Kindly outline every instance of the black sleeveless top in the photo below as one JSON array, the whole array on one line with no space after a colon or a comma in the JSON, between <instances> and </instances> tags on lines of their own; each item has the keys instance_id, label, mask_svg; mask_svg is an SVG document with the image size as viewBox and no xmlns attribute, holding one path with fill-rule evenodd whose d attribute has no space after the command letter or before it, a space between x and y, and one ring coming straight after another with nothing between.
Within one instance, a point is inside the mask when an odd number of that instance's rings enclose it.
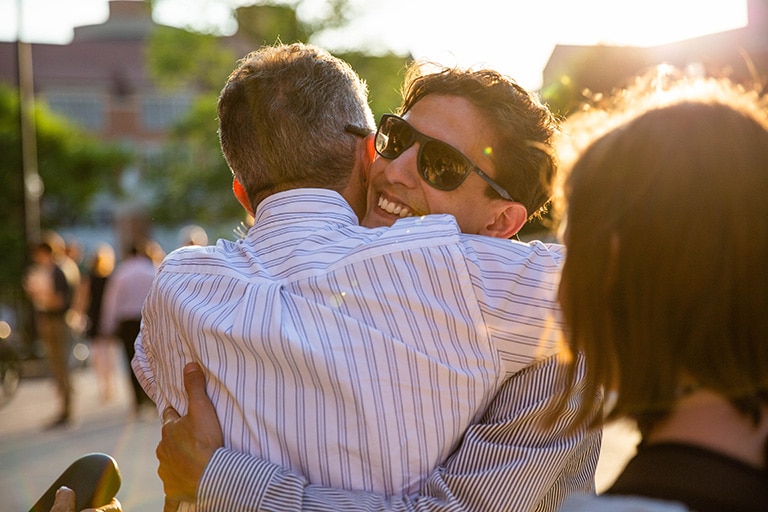
<instances>
[{"instance_id":1,"label":"black sleeveless top","mask_svg":"<svg viewBox=\"0 0 768 512\"><path fill-rule=\"evenodd\" d=\"M768 471L760 470L730 457L696 446L674 443L661 443L645 446L641 445L620 476L604 494L642 496L664 500L682 502L692 510L698 512L768 512Z\"/></svg>"}]
</instances>

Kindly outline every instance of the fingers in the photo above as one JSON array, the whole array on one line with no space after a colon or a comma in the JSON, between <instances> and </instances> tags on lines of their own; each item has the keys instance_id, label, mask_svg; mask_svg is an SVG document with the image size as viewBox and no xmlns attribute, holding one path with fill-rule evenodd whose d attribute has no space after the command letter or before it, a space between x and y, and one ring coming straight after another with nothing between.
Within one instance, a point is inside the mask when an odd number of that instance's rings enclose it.
<instances>
[{"instance_id":1,"label":"fingers","mask_svg":"<svg viewBox=\"0 0 768 512\"><path fill-rule=\"evenodd\" d=\"M110 503L101 507L94 509L85 509L80 512L123 512L121 504L117 498L113 498Z\"/></svg>"},{"instance_id":2,"label":"fingers","mask_svg":"<svg viewBox=\"0 0 768 512\"><path fill-rule=\"evenodd\" d=\"M185 389L189 402L202 399L208 400L205 385L205 377L202 369L199 364L192 362L185 365L183 372Z\"/></svg>"},{"instance_id":3,"label":"fingers","mask_svg":"<svg viewBox=\"0 0 768 512\"><path fill-rule=\"evenodd\" d=\"M207 399L205 387L205 378L202 369L198 363L192 362L186 364L184 368L184 384L187 395L189 401L195 400L199 400L203 398ZM161 417L163 425L180 418L179 413L173 407L169 406L162 411Z\"/></svg>"},{"instance_id":4,"label":"fingers","mask_svg":"<svg viewBox=\"0 0 768 512\"><path fill-rule=\"evenodd\" d=\"M216 423L216 430L221 431L218 427L218 420L214 406L207 394L205 376L201 367L199 364L193 362L187 364L184 368L184 383L185 389L188 399L188 409L187 413L196 423L199 421Z\"/></svg>"},{"instance_id":5,"label":"fingers","mask_svg":"<svg viewBox=\"0 0 768 512\"><path fill-rule=\"evenodd\" d=\"M187 395L189 401L205 399L208 400L205 389L205 377L201 367L196 362L191 362L186 365L184 369L184 384ZM180 417L179 413L171 406L167 406L162 412L161 419L164 426L172 421L178 420Z\"/></svg>"},{"instance_id":6,"label":"fingers","mask_svg":"<svg viewBox=\"0 0 768 512\"><path fill-rule=\"evenodd\" d=\"M162 436L155 452L159 463L157 472L163 483L163 488L166 496L165 511L176 510L179 501L195 501L198 483L214 452L224 445L222 432L214 405L206 394L205 376L201 366L195 363L188 363L184 369L184 385L188 400L188 409L181 417L171 408L166 408L162 414L163 419Z\"/></svg>"},{"instance_id":7,"label":"fingers","mask_svg":"<svg viewBox=\"0 0 768 512\"><path fill-rule=\"evenodd\" d=\"M166 497L164 501L164 503L163 512L176 512L180 504L180 502Z\"/></svg>"},{"instance_id":8,"label":"fingers","mask_svg":"<svg viewBox=\"0 0 768 512\"><path fill-rule=\"evenodd\" d=\"M75 495L74 491L66 487L62 487L57 490L55 497L55 500L50 512L75 512Z\"/></svg>"},{"instance_id":9,"label":"fingers","mask_svg":"<svg viewBox=\"0 0 768 512\"><path fill-rule=\"evenodd\" d=\"M169 422L175 420L179 419L180 416L176 410L173 407L169 406L163 410L162 415L162 424L165 425Z\"/></svg>"}]
</instances>

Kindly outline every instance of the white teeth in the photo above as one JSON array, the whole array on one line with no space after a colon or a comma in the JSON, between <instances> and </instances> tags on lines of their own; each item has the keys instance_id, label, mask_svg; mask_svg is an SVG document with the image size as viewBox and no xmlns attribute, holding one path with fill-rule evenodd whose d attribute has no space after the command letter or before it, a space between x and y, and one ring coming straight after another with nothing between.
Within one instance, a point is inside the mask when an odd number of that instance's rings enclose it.
<instances>
[{"instance_id":1,"label":"white teeth","mask_svg":"<svg viewBox=\"0 0 768 512\"><path fill-rule=\"evenodd\" d=\"M411 216L413 215L407 207L390 202L381 195L378 202L378 206L389 213L394 215L398 215L400 218Z\"/></svg>"}]
</instances>

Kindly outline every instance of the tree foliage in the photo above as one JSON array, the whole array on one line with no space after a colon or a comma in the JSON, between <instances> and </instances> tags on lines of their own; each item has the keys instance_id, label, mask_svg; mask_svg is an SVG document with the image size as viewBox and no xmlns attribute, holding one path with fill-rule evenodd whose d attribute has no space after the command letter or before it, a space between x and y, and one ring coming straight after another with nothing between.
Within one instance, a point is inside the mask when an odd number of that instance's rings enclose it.
<instances>
[{"instance_id":1,"label":"tree foliage","mask_svg":"<svg viewBox=\"0 0 768 512\"><path fill-rule=\"evenodd\" d=\"M404 72L411 59L410 57L389 53L377 56L373 56L360 52L345 52L341 53L333 52L340 58L348 62L352 67L366 82L369 88L369 102L372 110L377 120L384 114L394 112L400 105L402 97L401 90L404 77Z\"/></svg>"},{"instance_id":2,"label":"tree foliage","mask_svg":"<svg viewBox=\"0 0 768 512\"><path fill-rule=\"evenodd\" d=\"M231 193L232 178L219 148L217 133L216 106L218 94L237 59L260 46L277 42L309 41L318 31L338 27L348 22L348 0L332 0L325 14L308 22L298 19L296 12L300 3L274 5L270 4L239 7L234 14L239 26L237 36L222 38L181 29L160 28L153 35L148 48L149 71L157 83L172 87L190 88L200 91L188 115L175 126L163 151L146 166L145 177L155 192L150 214L159 223L197 222L204 225L239 221L243 212ZM399 104L403 70L410 57L393 54L374 56L357 51L334 54L350 63L368 84L370 103L376 117L396 109Z\"/></svg>"},{"instance_id":3,"label":"tree foliage","mask_svg":"<svg viewBox=\"0 0 768 512\"><path fill-rule=\"evenodd\" d=\"M206 92L215 91L220 89L226 77L233 68L233 64L238 57L233 49L221 44L219 37L166 26L159 26L152 34L148 41L146 53L147 67L155 83L160 87L173 88L183 87Z\"/></svg>"},{"instance_id":4,"label":"tree foliage","mask_svg":"<svg viewBox=\"0 0 768 512\"><path fill-rule=\"evenodd\" d=\"M232 176L221 153L217 134L216 107L217 95L210 93L197 98L190 112L174 129L168 142L159 156L148 164L145 175L155 192L150 214L157 220L170 224L182 222L195 222L204 225L213 225L228 222L236 224L243 215L243 211L232 195Z\"/></svg>"},{"instance_id":5,"label":"tree foliage","mask_svg":"<svg viewBox=\"0 0 768 512\"><path fill-rule=\"evenodd\" d=\"M41 199L41 221L44 227L52 227L76 223L88 215L91 200L96 193L105 190L115 193L119 191L117 178L131 159L130 154L118 146L97 141L61 118L49 113L43 104L38 108L36 116L38 160L38 169L46 190Z\"/></svg>"},{"instance_id":6,"label":"tree foliage","mask_svg":"<svg viewBox=\"0 0 768 512\"><path fill-rule=\"evenodd\" d=\"M274 43L278 40L287 43L302 41L307 41L312 29L297 18L296 10L290 6L282 5L267 5L242 6L235 11L239 29L239 35L257 46Z\"/></svg>"},{"instance_id":7,"label":"tree foliage","mask_svg":"<svg viewBox=\"0 0 768 512\"><path fill-rule=\"evenodd\" d=\"M25 261L25 238L23 230L25 225L21 146L20 141L18 95L14 95L10 89L0 86L0 151L4 157L0 159L0 180L3 184L0 199L0 218L4 219L0 227L0 245L4 248L0 253L0 300L5 301L9 292L14 289L18 292Z\"/></svg>"},{"instance_id":8,"label":"tree foliage","mask_svg":"<svg viewBox=\"0 0 768 512\"><path fill-rule=\"evenodd\" d=\"M116 147L97 142L61 118L54 115L41 104L37 104L35 111L37 158L37 168L44 185L44 192L40 200L40 219L42 228L56 228L62 225L76 222L88 214L90 201L98 191L114 187L116 177L129 160L128 154ZM0 246L4 247L0 254L0 291L18 289L24 266L27 237L25 230L23 171L21 151L19 96L16 90L0 85L0 155L0 181L3 185L0 200Z\"/></svg>"}]
</instances>

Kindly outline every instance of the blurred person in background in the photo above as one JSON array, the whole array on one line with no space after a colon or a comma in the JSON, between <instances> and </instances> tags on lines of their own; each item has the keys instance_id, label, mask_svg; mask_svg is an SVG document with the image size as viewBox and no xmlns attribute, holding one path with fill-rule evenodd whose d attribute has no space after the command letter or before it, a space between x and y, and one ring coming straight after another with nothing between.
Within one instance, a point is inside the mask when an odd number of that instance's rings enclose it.
<instances>
[{"instance_id":1,"label":"blurred person in background","mask_svg":"<svg viewBox=\"0 0 768 512\"><path fill-rule=\"evenodd\" d=\"M573 498L562 511L640 511L757 512L768 506L768 253L768 120L765 98L718 80L675 79L663 74L639 81L635 89L625 91L604 108L592 109L569 120L571 134L585 139L594 127L604 133L578 154L564 185L566 212L563 234L567 252L559 294L572 352L583 351L588 363L582 417L589 413L590 398L602 387L608 392L605 421L622 418L635 421L642 437L635 456L603 496ZM566 393L554 416L559 418L569 397Z\"/></svg>"},{"instance_id":2,"label":"blurred person in background","mask_svg":"<svg viewBox=\"0 0 768 512\"><path fill-rule=\"evenodd\" d=\"M53 230L48 230L43 233L43 240L51 247L52 251L53 260L65 274L69 288L68 293L70 306L81 280L81 273L79 263L71 256L77 254L75 241L68 244L62 236Z\"/></svg>"},{"instance_id":3,"label":"blurred person in background","mask_svg":"<svg viewBox=\"0 0 768 512\"><path fill-rule=\"evenodd\" d=\"M46 357L60 397L60 411L48 428L67 426L71 420L72 391L69 368L69 357L71 350L71 339L66 319L66 314L70 307L71 291L65 274L54 259L54 249L46 242L40 242L32 246L30 253L32 263L24 277L23 286L32 304L34 312L35 328L44 348Z\"/></svg>"},{"instance_id":4,"label":"blurred person in background","mask_svg":"<svg viewBox=\"0 0 768 512\"><path fill-rule=\"evenodd\" d=\"M208 245L208 236L204 228L193 224L185 226L179 230L178 239L179 237L179 246L204 246Z\"/></svg>"},{"instance_id":5,"label":"blurred person in background","mask_svg":"<svg viewBox=\"0 0 768 512\"><path fill-rule=\"evenodd\" d=\"M85 337L89 340L91 357L99 388L100 397L105 402L111 401L115 393L115 377L117 366L114 337L102 333L101 324L104 292L107 282L115 267L115 255L113 247L106 243L99 243L93 252L77 295L75 308L78 312Z\"/></svg>"},{"instance_id":6,"label":"blurred person in background","mask_svg":"<svg viewBox=\"0 0 768 512\"><path fill-rule=\"evenodd\" d=\"M81 278L87 269L86 269L85 265L83 247L79 240L74 238L70 238L65 240L65 246L64 253L67 258L76 264Z\"/></svg>"},{"instance_id":7,"label":"blurred person in background","mask_svg":"<svg viewBox=\"0 0 768 512\"><path fill-rule=\"evenodd\" d=\"M103 301L100 331L101 336L116 336L121 340L124 350L126 367L131 381L135 413L139 415L144 406L153 406L153 403L139 383L131 367L131 361L135 352L134 343L140 330L142 307L156 273L156 265L147 253L148 245L138 241L130 246L124 259L119 263L106 284Z\"/></svg>"},{"instance_id":8,"label":"blurred person in background","mask_svg":"<svg viewBox=\"0 0 768 512\"><path fill-rule=\"evenodd\" d=\"M158 241L149 239L144 244L144 252L150 259L157 268L160 265L166 255L165 251Z\"/></svg>"}]
</instances>

